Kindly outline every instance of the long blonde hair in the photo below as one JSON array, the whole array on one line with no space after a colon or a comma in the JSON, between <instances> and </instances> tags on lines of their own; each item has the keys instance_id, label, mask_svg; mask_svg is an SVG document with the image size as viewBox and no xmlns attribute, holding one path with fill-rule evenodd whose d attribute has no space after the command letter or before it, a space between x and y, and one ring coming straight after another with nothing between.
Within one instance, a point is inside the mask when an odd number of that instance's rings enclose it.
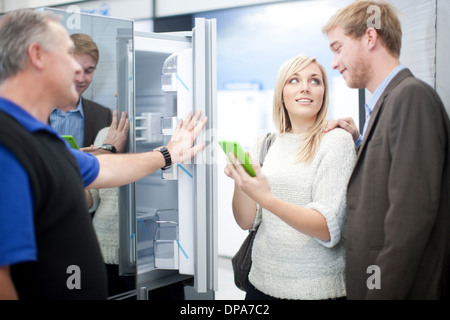
<instances>
[{"instance_id":1,"label":"long blonde hair","mask_svg":"<svg viewBox=\"0 0 450 320\"><path fill-rule=\"evenodd\" d=\"M315 59L307 56L296 56L283 64L279 71L274 90L273 109L273 117L278 133L283 134L291 131L292 127L288 112L283 103L283 89L288 79L297 72L302 70L313 62L318 66L322 73L324 88L324 93L322 106L317 115L314 125L305 133L304 138L299 148L297 155L298 162L303 162L310 163L315 156L319 147L327 123L328 101L328 82L325 69Z\"/></svg>"}]
</instances>

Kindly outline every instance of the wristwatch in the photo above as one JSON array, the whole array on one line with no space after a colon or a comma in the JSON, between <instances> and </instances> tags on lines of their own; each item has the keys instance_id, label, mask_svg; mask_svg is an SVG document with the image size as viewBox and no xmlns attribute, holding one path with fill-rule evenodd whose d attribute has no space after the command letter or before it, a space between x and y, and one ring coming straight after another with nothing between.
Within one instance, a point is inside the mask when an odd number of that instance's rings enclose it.
<instances>
[{"instance_id":1,"label":"wristwatch","mask_svg":"<svg viewBox=\"0 0 450 320\"><path fill-rule=\"evenodd\" d=\"M162 153L164 157L165 161L165 166L161 169L164 170L165 170L171 167L172 163L171 157L169 152L165 145L160 147L156 148L152 151L158 151Z\"/></svg>"},{"instance_id":2,"label":"wristwatch","mask_svg":"<svg viewBox=\"0 0 450 320\"><path fill-rule=\"evenodd\" d=\"M98 149L101 149L112 152L113 153L117 153L117 150L114 145L110 144L104 144Z\"/></svg>"}]
</instances>

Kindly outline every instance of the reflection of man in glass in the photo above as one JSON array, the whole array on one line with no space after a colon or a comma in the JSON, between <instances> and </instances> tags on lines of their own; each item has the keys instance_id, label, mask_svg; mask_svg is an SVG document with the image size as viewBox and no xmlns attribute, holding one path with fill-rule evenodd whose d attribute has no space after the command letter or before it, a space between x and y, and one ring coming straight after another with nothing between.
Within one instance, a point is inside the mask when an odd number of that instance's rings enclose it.
<instances>
[{"instance_id":1,"label":"reflection of man in glass","mask_svg":"<svg viewBox=\"0 0 450 320\"><path fill-rule=\"evenodd\" d=\"M75 58L82 68L83 72L77 75L75 79L75 86L80 98L76 104L55 108L50 115L50 124L60 135L73 135L79 147L86 147L92 145L98 133L101 129L110 125L112 120L111 110L92 101L81 97L81 96L88 88L93 78L95 70L99 60L99 51L97 46L89 35L78 33L70 36L75 45Z\"/></svg>"}]
</instances>

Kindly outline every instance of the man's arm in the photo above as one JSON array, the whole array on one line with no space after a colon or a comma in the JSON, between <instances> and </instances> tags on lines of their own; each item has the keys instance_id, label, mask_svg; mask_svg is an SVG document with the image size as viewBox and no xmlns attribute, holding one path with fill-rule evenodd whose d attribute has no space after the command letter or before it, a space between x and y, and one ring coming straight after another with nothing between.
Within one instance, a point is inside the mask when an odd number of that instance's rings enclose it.
<instances>
[{"instance_id":1,"label":"man's arm","mask_svg":"<svg viewBox=\"0 0 450 320\"><path fill-rule=\"evenodd\" d=\"M86 188L110 188L128 184L136 181L165 166L165 161L163 155L159 152L155 152L147 152L135 154L103 154L97 156L100 166L100 170L96 179Z\"/></svg>"},{"instance_id":2,"label":"man's arm","mask_svg":"<svg viewBox=\"0 0 450 320\"><path fill-rule=\"evenodd\" d=\"M152 151L135 154L106 154L97 156L100 166L100 171L96 179L87 188L107 188L119 186L134 182L165 166L165 160L163 155L158 151ZM197 112L193 118L190 113L185 120L180 120L171 139L167 145L167 147L173 163L181 163L191 158L205 147L204 143L194 145L194 142L207 122L207 117L200 121L201 112Z\"/></svg>"},{"instance_id":3,"label":"man's arm","mask_svg":"<svg viewBox=\"0 0 450 320\"><path fill-rule=\"evenodd\" d=\"M0 267L0 300L18 300L18 296L10 275L10 267L8 266L2 266L4 267Z\"/></svg>"},{"instance_id":4,"label":"man's arm","mask_svg":"<svg viewBox=\"0 0 450 320\"><path fill-rule=\"evenodd\" d=\"M359 131L352 118L351 117L348 117L339 119L335 120L332 120L328 121L327 126L325 130L325 134L326 133L338 127L340 127L345 130L351 134L356 145L358 149L362 142L362 137Z\"/></svg>"}]
</instances>

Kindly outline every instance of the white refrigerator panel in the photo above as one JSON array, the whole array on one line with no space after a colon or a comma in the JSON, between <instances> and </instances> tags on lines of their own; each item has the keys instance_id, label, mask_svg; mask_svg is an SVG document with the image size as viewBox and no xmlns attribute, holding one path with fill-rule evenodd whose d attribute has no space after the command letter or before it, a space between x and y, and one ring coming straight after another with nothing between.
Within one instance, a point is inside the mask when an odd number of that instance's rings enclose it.
<instances>
[{"instance_id":1,"label":"white refrigerator panel","mask_svg":"<svg viewBox=\"0 0 450 320\"><path fill-rule=\"evenodd\" d=\"M194 189L194 180L193 178L194 166L190 160L188 163L179 164L177 168L178 172L178 192L179 214L179 272L182 274L194 275ZM178 82L177 91L177 108L178 118L184 119L187 114L193 110L193 81L192 58L192 49L188 49L178 53L178 65L176 78Z\"/></svg>"},{"instance_id":2,"label":"white refrigerator panel","mask_svg":"<svg viewBox=\"0 0 450 320\"><path fill-rule=\"evenodd\" d=\"M191 47L191 42L187 39L184 41L179 41L180 37L165 35L152 34L152 37L147 37L145 33L135 32L134 43L134 50L137 51L148 52L161 53L165 53L170 54L178 52Z\"/></svg>"},{"instance_id":3,"label":"white refrigerator panel","mask_svg":"<svg viewBox=\"0 0 450 320\"><path fill-rule=\"evenodd\" d=\"M218 281L217 247L217 164L210 151L217 147L217 140L214 133L217 129L217 120L216 116L217 108L216 90L217 86L216 61L216 21L196 18L193 33L193 43L194 107L208 117L208 122L197 142L203 141L207 143L206 149L194 158L195 168L194 172L195 188L195 222L194 226L196 251L195 272L195 287L198 292L205 292L209 290L216 290Z\"/></svg>"}]
</instances>

